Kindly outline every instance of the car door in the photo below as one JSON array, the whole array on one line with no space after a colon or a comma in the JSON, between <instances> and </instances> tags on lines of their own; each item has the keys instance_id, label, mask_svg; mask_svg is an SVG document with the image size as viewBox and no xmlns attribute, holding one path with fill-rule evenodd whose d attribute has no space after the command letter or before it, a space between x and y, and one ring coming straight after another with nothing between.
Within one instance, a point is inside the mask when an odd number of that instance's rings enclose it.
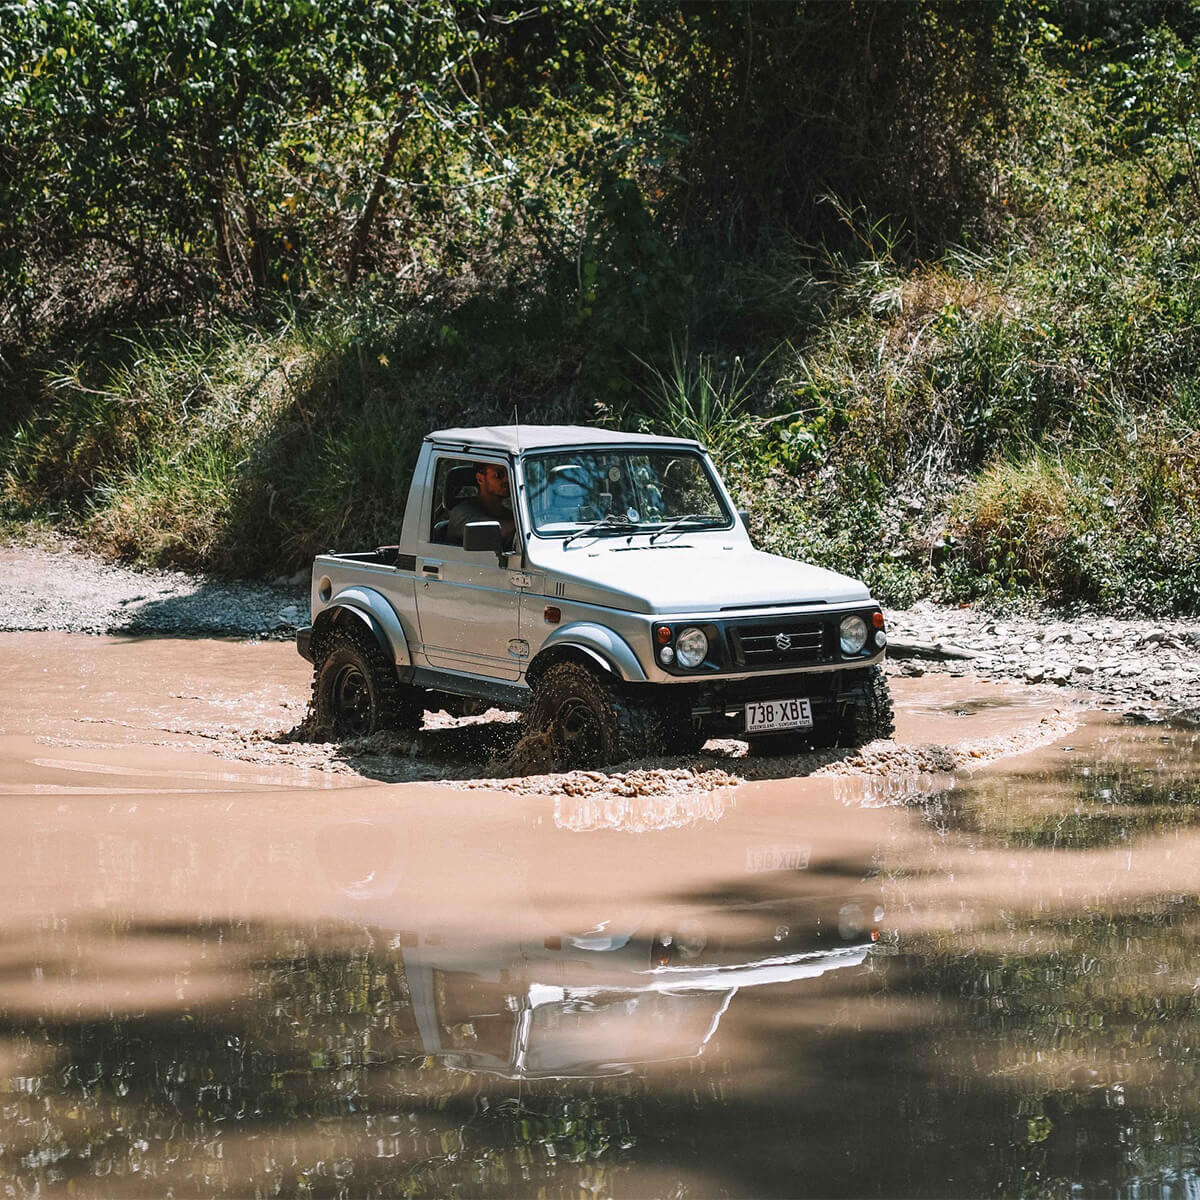
<instances>
[{"instance_id":1,"label":"car door","mask_svg":"<svg viewBox=\"0 0 1200 1200\"><path fill-rule=\"evenodd\" d=\"M526 656L519 634L519 607L526 576L499 563L493 552L468 552L460 546L433 541L447 506L435 487L435 501L422 524L423 540L419 542L416 569L417 614L424 654L429 666L514 681L519 678ZM474 460L444 457L435 465L435 479L445 478L465 463L497 460L485 456Z\"/></svg>"}]
</instances>

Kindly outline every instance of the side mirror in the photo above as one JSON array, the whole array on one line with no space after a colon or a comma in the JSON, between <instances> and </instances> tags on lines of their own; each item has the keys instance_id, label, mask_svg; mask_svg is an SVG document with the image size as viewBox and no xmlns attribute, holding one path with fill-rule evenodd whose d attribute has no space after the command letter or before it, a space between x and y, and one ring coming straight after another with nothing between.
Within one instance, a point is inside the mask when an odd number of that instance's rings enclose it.
<instances>
[{"instance_id":1,"label":"side mirror","mask_svg":"<svg viewBox=\"0 0 1200 1200\"><path fill-rule=\"evenodd\" d=\"M749 530L750 517L751 515L750 510L746 509L737 509L737 515L740 521L747 531Z\"/></svg>"},{"instance_id":2,"label":"side mirror","mask_svg":"<svg viewBox=\"0 0 1200 1200\"><path fill-rule=\"evenodd\" d=\"M468 551L490 551L498 555L503 552L503 541L501 527L499 521L471 521L464 526L463 548Z\"/></svg>"}]
</instances>

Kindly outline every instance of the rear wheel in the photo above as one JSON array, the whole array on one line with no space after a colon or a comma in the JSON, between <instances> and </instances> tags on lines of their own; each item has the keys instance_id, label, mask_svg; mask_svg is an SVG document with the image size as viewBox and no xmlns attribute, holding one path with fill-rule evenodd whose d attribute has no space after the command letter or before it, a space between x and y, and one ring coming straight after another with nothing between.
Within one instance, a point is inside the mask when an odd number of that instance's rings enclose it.
<instances>
[{"instance_id":1,"label":"rear wheel","mask_svg":"<svg viewBox=\"0 0 1200 1200\"><path fill-rule=\"evenodd\" d=\"M364 737L383 729L414 730L420 727L423 713L417 690L398 683L394 666L383 653L370 630L356 619L340 626L327 636L314 670L313 707L318 726L330 730L339 737Z\"/></svg>"}]
</instances>

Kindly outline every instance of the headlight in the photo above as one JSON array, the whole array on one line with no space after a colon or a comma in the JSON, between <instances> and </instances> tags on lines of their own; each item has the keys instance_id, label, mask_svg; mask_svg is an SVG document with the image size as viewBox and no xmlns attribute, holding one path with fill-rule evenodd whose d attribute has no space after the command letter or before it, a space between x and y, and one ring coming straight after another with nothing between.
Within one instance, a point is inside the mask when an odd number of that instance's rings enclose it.
<instances>
[{"instance_id":1,"label":"headlight","mask_svg":"<svg viewBox=\"0 0 1200 1200\"><path fill-rule=\"evenodd\" d=\"M840 644L842 652L847 655L858 654L866 644L867 636L867 626L862 617L854 615L845 617L842 621L840 627Z\"/></svg>"},{"instance_id":2,"label":"headlight","mask_svg":"<svg viewBox=\"0 0 1200 1200\"><path fill-rule=\"evenodd\" d=\"M680 666L687 668L693 668L701 664L706 659L709 649L709 642L707 636L700 628L688 627L681 632L676 641L676 659Z\"/></svg>"},{"instance_id":3,"label":"headlight","mask_svg":"<svg viewBox=\"0 0 1200 1200\"><path fill-rule=\"evenodd\" d=\"M841 937L847 940L858 937L866 932L866 923L865 914L861 906L856 903L849 903L840 908L838 914L838 930Z\"/></svg>"}]
</instances>

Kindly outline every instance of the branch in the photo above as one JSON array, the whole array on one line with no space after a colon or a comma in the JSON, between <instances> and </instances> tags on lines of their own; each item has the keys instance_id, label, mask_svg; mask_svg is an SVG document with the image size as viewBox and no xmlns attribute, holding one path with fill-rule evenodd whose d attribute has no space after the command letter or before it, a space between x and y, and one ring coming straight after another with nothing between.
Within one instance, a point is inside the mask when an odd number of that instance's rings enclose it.
<instances>
[{"instance_id":1,"label":"branch","mask_svg":"<svg viewBox=\"0 0 1200 1200\"><path fill-rule=\"evenodd\" d=\"M365 205L352 231L346 275L347 287L353 287L358 275L359 263L387 183L391 167L399 146L407 115L398 118L391 129L381 162Z\"/></svg>"}]
</instances>

